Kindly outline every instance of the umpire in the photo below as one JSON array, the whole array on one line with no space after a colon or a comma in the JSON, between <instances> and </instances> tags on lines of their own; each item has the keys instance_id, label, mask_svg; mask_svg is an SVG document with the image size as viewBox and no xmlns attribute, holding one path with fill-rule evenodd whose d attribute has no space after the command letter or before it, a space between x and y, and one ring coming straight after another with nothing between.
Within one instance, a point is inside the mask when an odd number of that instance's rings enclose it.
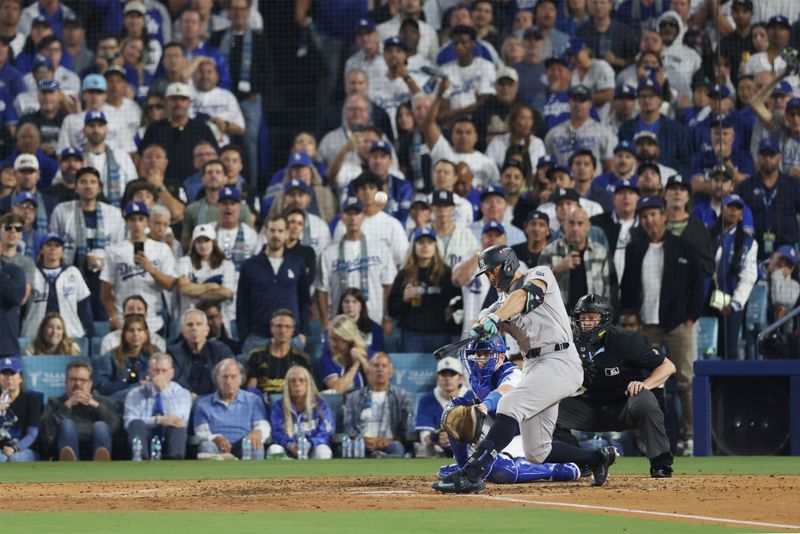
<instances>
[{"instance_id":1,"label":"umpire","mask_svg":"<svg viewBox=\"0 0 800 534\"><path fill-rule=\"evenodd\" d=\"M627 331L611 325L614 310L604 297L589 293L578 300L572 314L573 335L584 367L584 395L566 398L560 401L555 439L572 442L576 440L567 430L593 431L598 432L637 429L645 444L646 452L651 464L650 473L652 478L669 478L672 474L672 457L665 429L664 415L656 395L651 391L662 385L677 370L672 362L650 346L642 334Z\"/></svg>"}]
</instances>

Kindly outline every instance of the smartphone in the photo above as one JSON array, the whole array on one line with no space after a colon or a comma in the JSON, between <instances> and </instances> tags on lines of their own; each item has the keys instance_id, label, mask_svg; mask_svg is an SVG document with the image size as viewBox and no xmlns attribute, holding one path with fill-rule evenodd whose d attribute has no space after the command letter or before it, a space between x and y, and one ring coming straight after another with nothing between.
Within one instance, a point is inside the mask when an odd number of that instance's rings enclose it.
<instances>
[{"instance_id":1,"label":"smartphone","mask_svg":"<svg viewBox=\"0 0 800 534\"><path fill-rule=\"evenodd\" d=\"M144 252L144 242L135 242L134 245L134 255L139 252Z\"/></svg>"}]
</instances>

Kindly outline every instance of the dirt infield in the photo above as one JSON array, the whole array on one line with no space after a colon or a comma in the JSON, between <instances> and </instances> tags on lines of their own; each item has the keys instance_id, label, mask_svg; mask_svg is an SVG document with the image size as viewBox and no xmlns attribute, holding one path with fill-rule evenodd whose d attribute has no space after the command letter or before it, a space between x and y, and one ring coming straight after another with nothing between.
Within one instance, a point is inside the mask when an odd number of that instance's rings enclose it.
<instances>
[{"instance_id":1,"label":"dirt infield","mask_svg":"<svg viewBox=\"0 0 800 534\"><path fill-rule=\"evenodd\" d=\"M433 509L467 507L516 507L524 505L521 500L580 504L783 524L800 525L800 476L699 476L680 476L667 480L656 480L641 476L616 476L603 488L589 488L585 479L575 483L557 483L545 482L521 485L489 485L483 496L451 496L436 494L430 487L431 479L422 477L387 478L383 477L301 478L238 480L220 480L26 484L3 484L4 509L9 511L78 510L137 510L260 511Z\"/></svg>"}]
</instances>

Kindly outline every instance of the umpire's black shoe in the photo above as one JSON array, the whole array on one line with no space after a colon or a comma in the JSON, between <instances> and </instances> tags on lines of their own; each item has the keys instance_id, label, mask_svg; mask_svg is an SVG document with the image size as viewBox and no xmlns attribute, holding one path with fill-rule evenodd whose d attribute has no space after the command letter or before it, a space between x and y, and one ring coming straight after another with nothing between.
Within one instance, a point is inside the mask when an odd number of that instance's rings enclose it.
<instances>
[{"instance_id":1,"label":"umpire's black shoe","mask_svg":"<svg viewBox=\"0 0 800 534\"><path fill-rule=\"evenodd\" d=\"M650 470L650 474L651 478L671 478L673 471L671 467L667 466L651 466Z\"/></svg>"},{"instance_id":2,"label":"umpire's black shoe","mask_svg":"<svg viewBox=\"0 0 800 534\"><path fill-rule=\"evenodd\" d=\"M606 446L597 450L603 457L603 462L593 468L591 486L601 486L607 481L609 467L615 463L617 452L613 446Z\"/></svg>"},{"instance_id":3,"label":"umpire's black shoe","mask_svg":"<svg viewBox=\"0 0 800 534\"><path fill-rule=\"evenodd\" d=\"M483 479L479 477L476 481L471 481L463 472L459 470L432 484L433 489L443 493L467 494L472 493L478 493L484 490L485 486Z\"/></svg>"}]
</instances>

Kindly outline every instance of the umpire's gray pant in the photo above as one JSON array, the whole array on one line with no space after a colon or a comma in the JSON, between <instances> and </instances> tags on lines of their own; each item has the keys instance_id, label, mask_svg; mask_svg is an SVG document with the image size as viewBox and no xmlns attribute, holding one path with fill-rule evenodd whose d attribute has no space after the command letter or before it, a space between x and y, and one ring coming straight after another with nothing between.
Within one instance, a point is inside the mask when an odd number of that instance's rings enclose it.
<instances>
[{"instance_id":1,"label":"umpire's gray pant","mask_svg":"<svg viewBox=\"0 0 800 534\"><path fill-rule=\"evenodd\" d=\"M595 405L579 396L564 399L559 403L557 426L565 429L596 432L619 431L637 429L645 444L647 457L651 459L670 451L669 440L665 431L664 414L654 394L649 390L643 389L639 394L622 402L604 405Z\"/></svg>"}]
</instances>

